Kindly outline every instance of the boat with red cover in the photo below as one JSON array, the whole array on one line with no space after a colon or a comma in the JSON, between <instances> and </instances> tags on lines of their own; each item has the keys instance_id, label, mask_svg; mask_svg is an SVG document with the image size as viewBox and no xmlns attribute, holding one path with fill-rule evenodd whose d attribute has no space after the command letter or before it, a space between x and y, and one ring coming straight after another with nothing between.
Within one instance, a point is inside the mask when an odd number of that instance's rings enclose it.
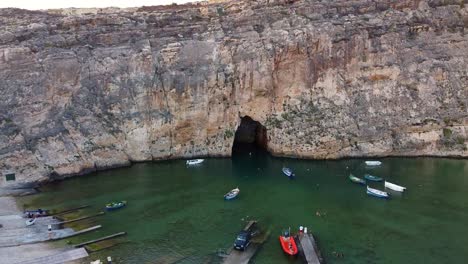
<instances>
[{"instance_id":1,"label":"boat with red cover","mask_svg":"<svg viewBox=\"0 0 468 264\"><path fill-rule=\"evenodd\" d=\"M295 241L288 231L285 231L283 236L279 236L280 243L284 252L287 254L292 256L297 254L298 252L297 246Z\"/></svg>"}]
</instances>

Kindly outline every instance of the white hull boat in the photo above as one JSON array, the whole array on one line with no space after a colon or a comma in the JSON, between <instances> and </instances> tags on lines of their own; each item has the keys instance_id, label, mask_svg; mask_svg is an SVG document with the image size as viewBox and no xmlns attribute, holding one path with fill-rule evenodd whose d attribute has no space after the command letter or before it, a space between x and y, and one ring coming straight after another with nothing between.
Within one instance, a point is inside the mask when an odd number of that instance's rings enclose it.
<instances>
[{"instance_id":1,"label":"white hull boat","mask_svg":"<svg viewBox=\"0 0 468 264\"><path fill-rule=\"evenodd\" d=\"M191 160L187 160L186 163L188 165L195 165L200 164L205 160L203 159L195 159Z\"/></svg>"},{"instance_id":2,"label":"white hull boat","mask_svg":"<svg viewBox=\"0 0 468 264\"><path fill-rule=\"evenodd\" d=\"M377 161L365 161L365 164L368 166L380 166L382 163L383 162Z\"/></svg>"},{"instance_id":3,"label":"white hull boat","mask_svg":"<svg viewBox=\"0 0 468 264\"><path fill-rule=\"evenodd\" d=\"M36 220L36 218L30 218L32 219L28 219L26 222L26 226L30 226L34 224Z\"/></svg>"},{"instance_id":4,"label":"white hull boat","mask_svg":"<svg viewBox=\"0 0 468 264\"><path fill-rule=\"evenodd\" d=\"M388 188L395 191L402 192L407 188L402 186L401 186L385 181L385 188Z\"/></svg>"},{"instance_id":5,"label":"white hull boat","mask_svg":"<svg viewBox=\"0 0 468 264\"><path fill-rule=\"evenodd\" d=\"M386 192L371 188L368 185L367 187L367 193L368 195L380 198L388 199L390 197L388 193Z\"/></svg>"}]
</instances>

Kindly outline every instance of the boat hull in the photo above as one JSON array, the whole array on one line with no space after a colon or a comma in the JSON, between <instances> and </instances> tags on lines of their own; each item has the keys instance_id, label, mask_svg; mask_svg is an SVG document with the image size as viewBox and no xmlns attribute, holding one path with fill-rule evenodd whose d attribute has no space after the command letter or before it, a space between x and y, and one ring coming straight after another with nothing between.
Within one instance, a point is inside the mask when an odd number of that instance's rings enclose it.
<instances>
[{"instance_id":1,"label":"boat hull","mask_svg":"<svg viewBox=\"0 0 468 264\"><path fill-rule=\"evenodd\" d=\"M200 164L205 161L203 160L205 159L196 159L194 160L187 160L186 163L188 165L195 165Z\"/></svg>"},{"instance_id":2,"label":"boat hull","mask_svg":"<svg viewBox=\"0 0 468 264\"><path fill-rule=\"evenodd\" d=\"M112 206L106 205L105 209L107 210L105 211L114 211L122 208L126 206L126 202L124 200L122 203L121 201L118 205Z\"/></svg>"},{"instance_id":3,"label":"boat hull","mask_svg":"<svg viewBox=\"0 0 468 264\"><path fill-rule=\"evenodd\" d=\"M385 181L385 188L388 188L394 191L402 192L405 191L406 187L403 187L389 182Z\"/></svg>"},{"instance_id":4,"label":"boat hull","mask_svg":"<svg viewBox=\"0 0 468 264\"><path fill-rule=\"evenodd\" d=\"M294 179L295 174L293 173L291 169L287 168L283 168L282 170L285 175L290 179Z\"/></svg>"},{"instance_id":5,"label":"boat hull","mask_svg":"<svg viewBox=\"0 0 468 264\"><path fill-rule=\"evenodd\" d=\"M377 161L365 161L365 164L368 166L380 166L382 163L383 162Z\"/></svg>"},{"instance_id":6,"label":"boat hull","mask_svg":"<svg viewBox=\"0 0 468 264\"><path fill-rule=\"evenodd\" d=\"M224 199L227 200L232 200L236 198L237 198L237 197L240 192L241 191L237 188L232 190L231 191L224 195Z\"/></svg>"},{"instance_id":7,"label":"boat hull","mask_svg":"<svg viewBox=\"0 0 468 264\"><path fill-rule=\"evenodd\" d=\"M391 197L388 194L388 193L375 189L374 189L367 187L367 189L366 193L370 196L376 197L378 198L387 199Z\"/></svg>"},{"instance_id":8,"label":"boat hull","mask_svg":"<svg viewBox=\"0 0 468 264\"><path fill-rule=\"evenodd\" d=\"M352 175L349 175L349 178L351 182L362 185L366 185L366 184L365 180L359 178Z\"/></svg>"},{"instance_id":9,"label":"boat hull","mask_svg":"<svg viewBox=\"0 0 468 264\"><path fill-rule=\"evenodd\" d=\"M286 254L293 256L297 254L298 252L297 246L295 241L293 237L290 236L290 237L279 236L280 243L283 250Z\"/></svg>"},{"instance_id":10,"label":"boat hull","mask_svg":"<svg viewBox=\"0 0 468 264\"><path fill-rule=\"evenodd\" d=\"M383 180L382 178L374 176L367 174L363 177L367 180L373 181L375 182L379 182Z\"/></svg>"}]
</instances>

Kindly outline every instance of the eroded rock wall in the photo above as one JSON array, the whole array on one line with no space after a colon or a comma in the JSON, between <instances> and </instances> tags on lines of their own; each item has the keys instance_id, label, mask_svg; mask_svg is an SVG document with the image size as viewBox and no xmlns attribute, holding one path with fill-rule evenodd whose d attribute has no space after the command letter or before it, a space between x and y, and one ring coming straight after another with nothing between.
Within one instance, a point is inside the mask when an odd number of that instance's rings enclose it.
<instances>
[{"instance_id":1,"label":"eroded rock wall","mask_svg":"<svg viewBox=\"0 0 468 264\"><path fill-rule=\"evenodd\" d=\"M247 115L267 127L269 149L273 154L311 158L336 158L354 156L425 155L467 157L468 39L468 7L461 1L367 1L245 0L191 5L126 9L29 11L14 9L0 9L0 171L15 171L18 182L34 182L147 160L200 156L230 156L233 136L242 116ZM0 185L7 185L2 176Z\"/></svg>"}]
</instances>

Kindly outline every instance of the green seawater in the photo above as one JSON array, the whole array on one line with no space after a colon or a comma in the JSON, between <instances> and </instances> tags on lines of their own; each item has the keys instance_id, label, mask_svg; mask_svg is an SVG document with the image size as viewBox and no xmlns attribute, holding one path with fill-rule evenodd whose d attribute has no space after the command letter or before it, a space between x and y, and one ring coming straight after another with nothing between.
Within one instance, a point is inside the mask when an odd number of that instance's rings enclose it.
<instances>
[{"instance_id":1,"label":"green seawater","mask_svg":"<svg viewBox=\"0 0 468 264\"><path fill-rule=\"evenodd\" d=\"M253 259L251 263L302 263L300 258L286 257L281 250L278 237L282 230L289 227L295 231L301 224L316 236L322 255L327 263L466 263L468 256L468 160L429 158L384 158L382 166L367 169L362 159L353 159L333 161L316 161L280 158L255 154L229 159L208 159L200 166L187 167L184 160L179 160L137 164L131 167L106 171L69 179L44 186L40 194L23 198L19 201L29 207L64 208L85 204L93 205L80 214L85 215L102 210L107 201L128 200L127 207L83 223L89 225L102 224L103 229L69 239L69 243L74 244L125 230L129 234L121 239L125 243L92 254L90 260L112 256L116 263L219 263L220 259L216 255L217 250L230 248L245 219L258 219L262 227L272 232L270 237ZM367 173L381 177L391 182L407 187L407 191L401 195L393 193L390 201L371 197L366 194L365 187L351 183L347 178L350 172L359 177ZM223 201L223 194L238 186L241 191L237 199L232 201ZM283 166L291 167L296 172L296 180L290 180L280 171ZM383 190L383 183L374 183L370 185Z\"/></svg>"}]
</instances>

